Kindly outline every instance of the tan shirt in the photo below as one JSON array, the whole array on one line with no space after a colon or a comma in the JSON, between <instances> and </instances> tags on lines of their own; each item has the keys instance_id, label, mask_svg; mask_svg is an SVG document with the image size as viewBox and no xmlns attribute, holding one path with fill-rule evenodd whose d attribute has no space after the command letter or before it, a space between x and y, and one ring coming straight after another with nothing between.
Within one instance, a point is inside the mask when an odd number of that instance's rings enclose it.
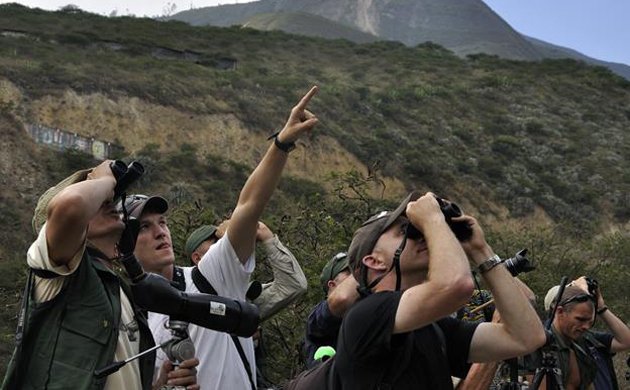
<instances>
[{"instance_id":1,"label":"tan shirt","mask_svg":"<svg viewBox=\"0 0 630 390\"><path fill-rule=\"evenodd\" d=\"M46 237L46 224L44 224L37 238L31 245L27 253L27 262L30 267L54 272L61 277L47 279L35 277L34 299L38 302L44 302L52 299L60 292L66 276L71 275L79 266L85 247L85 243L70 262L66 265L58 266L52 263L49 258ZM114 357L114 361L121 361L139 353L139 332L130 301L121 288L120 292L121 304L121 325ZM137 359L124 366L117 372L109 376L105 386L105 390L117 390L124 389L135 390L143 388Z\"/></svg>"}]
</instances>

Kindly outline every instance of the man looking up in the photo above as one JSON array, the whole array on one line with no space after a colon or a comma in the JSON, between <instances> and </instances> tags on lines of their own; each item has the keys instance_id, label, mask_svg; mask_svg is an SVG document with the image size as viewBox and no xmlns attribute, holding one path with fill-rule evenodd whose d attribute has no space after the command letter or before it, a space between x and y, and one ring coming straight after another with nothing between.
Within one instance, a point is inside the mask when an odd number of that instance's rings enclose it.
<instances>
[{"instance_id":1,"label":"man looking up","mask_svg":"<svg viewBox=\"0 0 630 390\"><path fill-rule=\"evenodd\" d=\"M313 87L293 109L283 129L274 136L274 141L243 187L226 232L203 256L197 266L200 275L223 297L245 301L249 278L255 266L254 251L259 219L279 181L280 176L294 143L317 124L317 119L305 107L317 91L317 87ZM232 338L227 334L190 324L189 335L195 346L200 363L198 371L199 382L204 389L211 390L255 388L255 364L252 338ZM163 198L132 197L126 207L130 215L140 220L140 229L134 254L147 271L159 273L170 280L175 280L171 239L164 213L168 206ZM152 312L150 319L152 330L159 343L163 337L171 337L162 327L167 317ZM200 292L193 280L193 267L187 267L182 269L186 292Z\"/></svg>"},{"instance_id":2,"label":"man looking up","mask_svg":"<svg viewBox=\"0 0 630 390\"><path fill-rule=\"evenodd\" d=\"M396 389L452 389L451 376L464 377L468 362L495 361L526 354L541 346L545 341L544 330L533 308L520 292L513 278L486 242L482 230L476 220L468 215L452 219L465 224L473 231L469 240L460 243L449 227L434 195L414 192L407 197L394 212L382 212L367 221L356 231L348 252L350 265L365 297L351 307L342 322L333 369L335 379L342 389L373 389L386 385ZM501 312L503 322L475 324L463 322L448 316L468 301L473 290L467 256L477 266L493 293L497 309Z\"/></svg>"},{"instance_id":3,"label":"man looking up","mask_svg":"<svg viewBox=\"0 0 630 390\"><path fill-rule=\"evenodd\" d=\"M13 389L57 388L62 389L150 389L153 375L154 353L128 363L118 371L104 378L96 378L94 372L107 366L114 361L123 361L155 345L145 318L135 305L129 288L113 270L112 261L118 258L117 245L125 226L113 204L115 179L110 168L111 161L105 161L95 168L77 172L46 191L39 199L33 219L33 228L39 235L29 249L27 255L27 262L34 275L34 284L25 297L31 301L26 307L27 321L20 353L15 355L2 388ZM160 375L162 382L154 384L158 387L164 384L168 375L169 385L190 385L195 383L194 367L198 362L191 360L183 363L178 370ZM172 370L172 366L166 364L165 371Z\"/></svg>"}]
</instances>

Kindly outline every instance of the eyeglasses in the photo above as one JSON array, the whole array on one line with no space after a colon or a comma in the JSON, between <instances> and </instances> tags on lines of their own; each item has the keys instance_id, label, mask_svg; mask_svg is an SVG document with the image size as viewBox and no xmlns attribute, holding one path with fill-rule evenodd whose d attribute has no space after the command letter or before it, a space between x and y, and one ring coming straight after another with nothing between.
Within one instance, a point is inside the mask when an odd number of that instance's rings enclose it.
<instances>
[{"instance_id":1,"label":"eyeglasses","mask_svg":"<svg viewBox=\"0 0 630 390\"><path fill-rule=\"evenodd\" d=\"M595 301L594 297L589 294L579 294L577 295L560 302L557 306L564 306L570 303L575 302L583 303L586 302L590 300L591 302L595 303Z\"/></svg>"}]
</instances>

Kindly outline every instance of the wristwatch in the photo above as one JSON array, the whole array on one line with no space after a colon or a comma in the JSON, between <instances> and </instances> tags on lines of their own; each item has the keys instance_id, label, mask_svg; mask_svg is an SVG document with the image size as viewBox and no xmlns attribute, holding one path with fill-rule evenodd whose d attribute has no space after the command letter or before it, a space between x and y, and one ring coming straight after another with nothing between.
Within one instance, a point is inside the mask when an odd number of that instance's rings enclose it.
<instances>
[{"instance_id":1,"label":"wristwatch","mask_svg":"<svg viewBox=\"0 0 630 390\"><path fill-rule=\"evenodd\" d=\"M274 145L279 149L285 152L286 153L288 153L295 149L296 145L295 142L283 142L279 141L278 136L280 132L281 131L279 131L266 138L269 140L274 139Z\"/></svg>"},{"instance_id":2,"label":"wristwatch","mask_svg":"<svg viewBox=\"0 0 630 390\"><path fill-rule=\"evenodd\" d=\"M490 270L496 266L502 263L502 262L501 258L497 255L495 253L495 255L491 257L483 262L477 267L477 271L481 274L482 274Z\"/></svg>"}]
</instances>

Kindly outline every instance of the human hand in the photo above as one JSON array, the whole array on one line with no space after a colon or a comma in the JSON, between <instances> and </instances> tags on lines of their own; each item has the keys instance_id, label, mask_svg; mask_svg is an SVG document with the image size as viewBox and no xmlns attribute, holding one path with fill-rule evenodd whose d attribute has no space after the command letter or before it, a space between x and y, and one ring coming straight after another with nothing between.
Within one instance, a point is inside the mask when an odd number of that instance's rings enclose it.
<instances>
[{"instance_id":1,"label":"human hand","mask_svg":"<svg viewBox=\"0 0 630 390\"><path fill-rule=\"evenodd\" d=\"M589 286L588 277L582 275L581 277L571 282L569 285L575 285L583 290L587 293L591 293ZM605 306L605 303L598 284L594 292L594 297L597 301L597 306L601 308Z\"/></svg>"},{"instance_id":2,"label":"human hand","mask_svg":"<svg viewBox=\"0 0 630 390\"><path fill-rule=\"evenodd\" d=\"M191 358L193 359L188 359L180 363L178 367L176 367L168 360L163 363L160 369L160 373L156 382L153 386L154 389L158 389L164 386L184 386L189 390L199 390L201 385L197 384L196 368L199 363L198 358Z\"/></svg>"},{"instance_id":3,"label":"human hand","mask_svg":"<svg viewBox=\"0 0 630 390\"><path fill-rule=\"evenodd\" d=\"M485 235L479 223L474 217L467 215L461 215L463 216L451 218L453 221L466 223L470 228L472 232L470 239L461 242L462 247L471 261L477 265L489 258L492 253L492 251L485 239Z\"/></svg>"},{"instance_id":4,"label":"human hand","mask_svg":"<svg viewBox=\"0 0 630 390\"><path fill-rule=\"evenodd\" d=\"M414 226L418 229L423 232L428 228L428 224L432 222L438 222L445 221L434 193L428 192L426 194L413 201L411 201L407 204L405 213L410 222Z\"/></svg>"},{"instance_id":5,"label":"human hand","mask_svg":"<svg viewBox=\"0 0 630 390\"><path fill-rule=\"evenodd\" d=\"M256 241L259 242L263 242L271 238L273 238L274 234L273 233L264 223L259 221L258 224L256 235Z\"/></svg>"},{"instance_id":6,"label":"human hand","mask_svg":"<svg viewBox=\"0 0 630 390\"><path fill-rule=\"evenodd\" d=\"M91 172L87 174L87 180L94 180L102 178L112 178L115 183L115 178L112 170L110 166L113 160L106 160L91 170Z\"/></svg>"},{"instance_id":7,"label":"human hand","mask_svg":"<svg viewBox=\"0 0 630 390\"><path fill-rule=\"evenodd\" d=\"M318 119L309 111L306 108L312 97L318 92L318 86L313 86L306 95L304 95L297 105L292 108L290 115L284 127L277 137L278 141L284 143L289 143L297 141L303 134L310 131L318 123Z\"/></svg>"},{"instance_id":8,"label":"human hand","mask_svg":"<svg viewBox=\"0 0 630 390\"><path fill-rule=\"evenodd\" d=\"M230 223L230 219L225 219L218 225L215 234L218 240L224 236L228 229Z\"/></svg>"}]
</instances>

